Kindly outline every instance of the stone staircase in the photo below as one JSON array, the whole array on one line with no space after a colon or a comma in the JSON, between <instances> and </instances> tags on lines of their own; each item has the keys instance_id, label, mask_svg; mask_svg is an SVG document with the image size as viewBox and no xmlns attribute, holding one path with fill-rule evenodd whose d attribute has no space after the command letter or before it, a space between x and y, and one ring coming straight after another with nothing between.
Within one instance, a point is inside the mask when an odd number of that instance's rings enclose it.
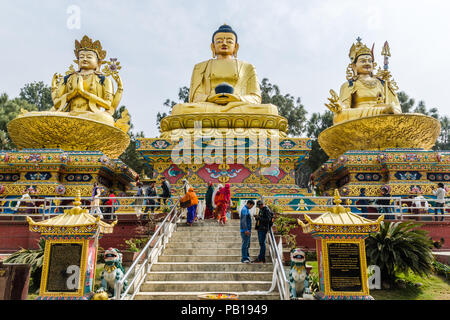
<instances>
[{"instance_id":1,"label":"stone staircase","mask_svg":"<svg viewBox=\"0 0 450 320\"><path fill-rule=\"evenodd\" d=\"M145 280L135 298L137 300L195 300L200 295L210 292L235 293L239 295L239 299L246 300L263 300L267 299L276 300L280 299L277 288L269 294L261 294L254 291L267 291L271 288L273 265L269 256L269 249L267 245L266 250L267 255L265 264L247 264L241 263L241 239L239 227L239 220L231 220L224 226L219 225L216 221L210 221L199 221L190 227L186 226L184 221L179 224L162 254L147 275ZM250 252L251 259L256 258L259 252L259 246L256 232L253 230L251 239ZM247 291L253 291L253 294L242 294Z\"/></svg>"}]
</instances>

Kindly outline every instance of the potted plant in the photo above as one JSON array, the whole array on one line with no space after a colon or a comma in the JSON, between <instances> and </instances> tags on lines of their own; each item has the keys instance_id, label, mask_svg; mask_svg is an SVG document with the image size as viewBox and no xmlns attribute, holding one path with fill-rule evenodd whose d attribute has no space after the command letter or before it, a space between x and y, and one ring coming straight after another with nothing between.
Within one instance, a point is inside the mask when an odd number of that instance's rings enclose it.
<instances>
[{"instance_id":1,"label":"potted plant","mask_svg":"<svg viewBox=\"0 0 450 320\"><path fill-rule=\"evenodd\" d=\"M275 236L281 237L283 246L283 259L286 263L290 263L290 251L296 247L296 236L290 233L291 230L297 227L296 219L290 217L285 215L280 214L276 217L274 222L275 232Z\"/></svg>"},{"instance_id":2,"label":"potted plant","mask_svg":"<svg viewBox=\"0 0 450 320\"><path fill-rule=\"evenodd\" d=\"M144 237L146 238L131 238L127 240L125 240L125 244L123 245L124 249L125 250L121 251L122 255L122 263L124 266L128 266L132 264L138 256L139 255L141 250L142 250L149 239L150 238Z\"/></svg>"}]
</instances>

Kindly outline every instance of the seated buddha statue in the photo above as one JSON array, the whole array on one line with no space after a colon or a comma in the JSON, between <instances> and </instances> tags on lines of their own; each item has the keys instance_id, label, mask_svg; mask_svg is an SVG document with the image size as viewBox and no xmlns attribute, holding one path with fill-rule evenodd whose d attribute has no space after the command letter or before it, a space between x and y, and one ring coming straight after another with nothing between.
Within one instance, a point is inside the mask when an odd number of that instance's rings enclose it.
<instances>
[{"instance_id":1,"label":"seated buddha statue","mask_svg":"<svg viewBox=\"0 0 450 320\"><path fill-rule=\"evenodd\" d=\"M72 68L67 72L65 77L55 74L52 81L52 97L54 105L50 111L67 112L71 115L94 120L114 126L114 120L112 116L120 101L122 94L123 88L121 80L118 74L107 68L108 74L101 73L100 67L104 62L106 55L106 51L102 50L101 44L98 40L94 42L88 37L84 36L80 42L76 39L74 52L77 59L74 61L78 64L79 70L77 71ZM113 85L112 81L107 75L111 75L117 83L117 91L114 95Z\"/></svg>"},{"instance_id":2,"label":"seated buddha statue","mask_svg":"<svg viewBox=\"0 0 450 320\"><path fill-rule=\"evenodd\" d=\"M375 77L373 73L376 65L373 55L373 50L362 44L359 38L357 43L352 45L349 55L351 62L347 69L347 81L341 87L339 97L332 89L330 92L332 97L329 99L330 103L325 105L334 112L334 116L333 120L334 124L349 120L385 114L397 114L401 113L401 107L396 92L397 88L395 82L389 80L390 74L387 70L380 70Z\"/></svg>"},{"instance_id":3,"label":"seated buddha statue","mask_svg":"<svg viewBox=\"0 0 450 320\"><path fill-rule=\"evenodd\" d=\"M189 102L175 105L172 110L172 115L203 113L245 113L279 115L277 107L271 104L261 104L261 93L257 77L254 66L246 62L236 59L239 47L237 34L229 25L222 25L216 30L212 36L212 40L211 47L213 58L195 65L192 75L190 89Z\"/></svg>"}]
</instances>

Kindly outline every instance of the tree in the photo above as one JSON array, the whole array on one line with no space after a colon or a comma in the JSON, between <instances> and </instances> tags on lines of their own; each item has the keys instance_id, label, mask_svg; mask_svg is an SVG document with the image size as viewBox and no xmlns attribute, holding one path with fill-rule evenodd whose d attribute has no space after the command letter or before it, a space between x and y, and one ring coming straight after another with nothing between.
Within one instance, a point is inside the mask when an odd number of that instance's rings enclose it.
<instances>
[{"instance_id":1,"label":"tree","mask_svg":"<svg viewBox=\"0 0 450 320\"><path fill-rule=\"evenodd\" d=\"M178 97L179 103L187 103L189 100L189 88L185 86L179 88ZM157 118L156 123L159 130L160 128L160 123L162 119L169 115L165 112L161 112L163 113L158 112L157 114ZM169 113L171 111L173 107L173 106L178 103L170 99L166 99L166 100L163 104L164 106L169 108L170 109Z\"/></svg>"},{"instance_id":2,"label":"tree","mask_svg":"<svg viewBox=\"0 0 450 320\"><path fill-rule=\"evenodd\" d=\"M434 259L431 250L433 243L431 239L428 235L427 231L418 229L422 224L411 222L398 222L394 223L381 221L380 232L370 234L366 241L366 245L367 261L368 265L378 265L381 270L381 279L393 285L395 281L397 273L406 273L410 271L421 276L428 275L432 272L433 265L432 264Z\"/></svg>"},{"instance_id":3,"label":"tree","mask_svg":"<svg viewBox=\"0 0 450 320\"><path fill-rule=\"evenodd\" d=\"M42 81L38 81L40 82L36 82L25 84L23 88L20 89L19 97L24 100L33 105L37 106L38 111L45 111L50 109L53 105L51 94L51 88Z\"/></svg>"},{"instance_id":4,"label":"tree","mask_svg":"<svg viewBox=\"0 0 450 320\"><path fill-rule=\"evenodd\" d=\"M277 106L280 115L285 117L288 121L288 135L293 136L299 136L305 131L306 115L307 112L302 104L300 98L296 98L288 94L282 94L278 86L270 83L268 79L264 78L261 83L261 88L262 104L272 104Z\"/></svg>"},{"instance_id":5,"label":"tree","mask_svg":"<svg viewBox=\"0 0 450 320\"><path fill-rule=\"evenodd\" d=\"M4 150L9 150L15 147L11 140L8 132L7 131L7 124L12 120L17 117L22 109L29 111L36 111L37 107L34 105L23 99L17 98L11 100L6 93L0 94L0 148Z\"/></svg>"},{"instance_id":6,"label":"tree","mask_svg":"<svg viewBox=\"0 0 450 320\"><path fill-rule=\"evenodd\" d=\"M322 164L328 160L328 157L321 147L318 141L318 137L321 132L326 129L333 125L333 113L327 110L323 113L313 113L310 118L307 122L306 127L306 136L312 140L311 145L311 150L309 154L309 158L304 162L304 164L297 169L297 184L304 187L307 186L309 179L310 175L319 168Z\"/></svg>"},{"instance_id":7,"label":"tree","mask_svg":"<svg viewBox=\"0 0 450 320\"><path fill-rule=\"evenodd\" d=\"M130 138L130 143L127 148L119 157L119 159L139 174L141 174L143 170L147 176L152 176L153 172L152 170L141 157L136 148L136 143L138 138L144 138L144 132L142 131L135 133L132 132L133 127L134 127L131 121L131 114L129 114L130 118L130 128L128 134ZM114 120L116 121L120 118L121 114L126 108L123 104L121 107L117 108L113 116Z\"/></svg>"}]
</instances>

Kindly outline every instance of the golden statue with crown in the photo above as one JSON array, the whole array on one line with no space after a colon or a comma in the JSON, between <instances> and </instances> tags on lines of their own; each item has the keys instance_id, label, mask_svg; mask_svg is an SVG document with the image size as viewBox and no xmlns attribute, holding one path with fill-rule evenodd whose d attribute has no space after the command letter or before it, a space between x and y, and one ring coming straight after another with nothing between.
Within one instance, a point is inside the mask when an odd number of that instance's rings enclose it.
<instances>
[{"instance_id":1,"label":"golden statue with crown","mask_svg":"<svg viewBox=\"0 0 450 320\"><path fill-rule=\"evenodd\" d=\"M75 41L75 62L78 66L78 71L71 66L64 76L55 73L52 80L52 98L54 106L48 111L38 112L24 112L8 124L8 130L14 143L20 148L60 148L66 150L98 150L113 158L117 157L125 150L129 143L129 138L127 134L129 128L127 111L122 112L122 117L115 122L113 117L122 97L123 85L118 72L121 68L120 64L115 58L105 62L106 52L99 41L94 41L85 35L80 41ZM112 78L117 86L115 92ZM100 71L102 65L106 66Z\"/></svg>"},{"instance_id":2,"label":"golden statue with crown","mask_svg":"<svg viewBox=\"0 0 450 320\"><path fill-rule=\"evenodd\" d=\"M382 150L388 148L421 148L428 150L432 148L440 132L440 125L438 120L421 114L403 114L396 92L398 88L389 70L390 47L386 41L381 54L385 57L383 69L379 68L375 75L374 72L376 65L373 52L374 45L371 50L358 39L356 43L352 45L349 53L350 63L347 68L347 80L341 87L339 97L335 91L330 90L331 96L325 105L334 113L333 126L323 131L319 136L319 143L326 153L333 159L349 150Z\"/></svg>"}]
</instances>

